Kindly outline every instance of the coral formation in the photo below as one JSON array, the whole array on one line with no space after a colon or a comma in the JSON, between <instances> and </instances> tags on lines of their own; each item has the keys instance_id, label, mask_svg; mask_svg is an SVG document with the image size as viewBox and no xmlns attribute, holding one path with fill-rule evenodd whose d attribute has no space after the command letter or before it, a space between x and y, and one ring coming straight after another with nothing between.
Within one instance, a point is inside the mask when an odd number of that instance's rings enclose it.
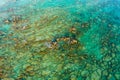
<instances>
[{"instance_id":1,"label":"coral formation","mask_svg":"<svg viewBox=\"0 0 120 80\"><path fill-rule=\"evenodd\" d=\"M120 80L120 21L120 1L118 0L112 1L114 0L104 0L106 1L100 0L16 0L12 1L8 0L4 0L6 1L0 5L0 80Z\"/></svg>"}]
</instances>

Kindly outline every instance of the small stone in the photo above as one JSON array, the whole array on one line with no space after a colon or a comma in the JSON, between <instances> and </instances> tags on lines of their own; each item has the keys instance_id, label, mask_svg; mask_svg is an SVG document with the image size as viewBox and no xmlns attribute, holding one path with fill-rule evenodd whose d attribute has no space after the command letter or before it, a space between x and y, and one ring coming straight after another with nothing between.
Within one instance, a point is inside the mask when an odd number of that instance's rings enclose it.
<instances>
[{"instance_id":1,"label":"small stone","mask_svg":"<svg viewBox=\"0 0 120 80\"><path fill-rule=\"evenodd\" d=\"M91 80L100 80L101 75L99 75L96 71L94 72L93 72L91 76Z\"/></svg>"},{"instance_id":2,"label":"small stone","mask_svg":"<svg viewBox=\"0 0 120 80\"><path fill-rule=\"evenodd\" d=\"M28 66L30 66L30 64L25 64L24 66L23 64L23 69L24 69Z\"/></svg>"},{"instance_id":3,"label":"small stone","mask_svg":"<svg viewBox=\"0 0 120 80\"><path fill-rule=\"evenodd\" d=\"M40 51L42 51L46 50L46 47L42 47L41 46Z\"/></svg>"},{"instance_id":4,"label":"small stone","mask_svg":"<svg viewBox=\"0 0 120 80\"><path fill-rule=\"evenodd\" d=\"M86 70L85 70L81 72L81 76L85 77L89 75L89 72Z\"/></svg>"},{"instance_id":5,"label":"small stone","mask_svg":"<svg viewBox=\"0 0 120 80\"><path fill-rule=\"evenodd\" d=\"M116 56L115 53L112 53L112 57L114 58Z\"/></svg>"},{"instance_id":6,"label":"small stone","mask_svg":"<svg viewBox=\"0 0 120 80\"><path fill-rule=\"evenodd\" d=\"M63 64L60 64L58 65L56 70L59 71L63 69Z\"/></svg>"},{"instance_id":7,"label":"small stone","mask_svg":"<svg viewBox=\"0 0 120 80\"><path fill-rule=\"evenodd\" d=\"M42 75L45 76L45 75L49 75L51 72L47 70L48 71L42 71Z\"/></svg>"},{"instance_id":8,"label":"small stone","mask_svg":"<svg viewBox=\"0 0 120 80\"><path fill-rule=\"evenodd\" d=\"M31 64L33 65L37 65L38 63L38 61L32 61Z\"/></svg>"},{"instance_id":9,"label":"small stone","mask_svg":"<svg viewBox=\"0 0 120 80\"><path fill-rule=\"evenodd\" d=\"M53 77L51 80L59 80L57 77Z\"/></svg>"},{"instance_id":10,"label":"small stone","mask_svg":"<svg viewBox=\"0 0 120 80\"><path fill-rule=\"evenodd\" d=\"M89 76L85 79L87 80L91 80Z\"/></svg>"},{"instance_id":11,"label":"small stone","mask_svg":"<svg viewBox=\"0 0 120 80\"><path fill-rule=\"evenodd\" d=\"M100 76L101 74L101 70L99 69L98 68L97 72Z\"/></svg>"},{"instance_id":12,"label":"small stone","mask_svg":"<svg viewBox=\"0 0 120 80\"><path fill-rule=\"evenodd\" d=\"M120 45L117 45L117 50L120 51Z\"/></svg>"},{"instance_id":13,"label":"small stone","mask_svg":"<svg viewBox=\"0 0 120 80\"><path fill-rule=\"evenodd\" d=\"M107 56L104 58L104 62L105 60L106 62L111 60L113 58L109 56Z\"/></svg>"},{"instance_id":14,"label":"small stone","mask_svg":"<svg viewBox=\"0 0 120 80\"><path fill-rule=\"evenodd\" d=\"M27 66L26 71L28 72L33 70L33 67L31 66Z\"/></svg>"},{"instance_id":15,"label":"small stone","mask_svg":"<svg viewBox=\"0 0 120 80\"><path fill-rule=\"evenodd\" d=\"M40 41L41 39L41 37L38 37L34 40L36 41Z\"/></svg>"},{"instance_id":16,"label":"small stone","mask_svg":"<svg viewBox=\"0 0 120 80\"><path fill-rule=\"evenodd\" d=\"M108 71L106 70L104 70L102 74L104 75L102 76L107 76L108 75Z\"/></svg>"},{"instance_id":17,"label":"small stone","mask_svg":"<svg viewBox=\"0 0 120 80\"><path fill-rule=\"evenodd\" d=\"M0 61L0 65L1 67L4 63L5 62Z\"/></svg>"},{"instance_id":18,"label":"small stone","mask_svg":"<svg viewBox=\"0 0 120 80\"><path fill-rule=\"evenodd\" d=\"M76 76L74 75L72 75L70 80L77 80Z\"/></svg>"},{"instance_id":19,"label":"small stone","mask_svg":"<svg viewBox=\"0 0 120 80\"><path fill-rule=\"evenodd\" d=\"M117 80L119 80L120 78L120 74L118 73L116 73L115 76Z\"/></svg>"},{"instance_id":20,"label":"small stone","mask_svg":"<svg viewBox=\"0 0 120 80\"><path fill-rule=\"evenodd\" d=\"M4 78L1 80L15 80L12 78Z\"/></svg>"},{"instance_id":21,"label":"small stone","mask_svg":"<svg viewBox=\"0 0 120 80\"><path fill-rule=\"evenodd\" d=\"M110 74L108 77L108 80L116 80L114 76Z\"/></svg>"},{"instance_id":22,"label":"small stone","mask_svg":"<svg viewBox=\"0 0 120 80\"><path fill-rule=\"evenodd\" d=\"M10 23L10 20L5 20L4 22L6 23Z\"/></svg>"}]
</instances>

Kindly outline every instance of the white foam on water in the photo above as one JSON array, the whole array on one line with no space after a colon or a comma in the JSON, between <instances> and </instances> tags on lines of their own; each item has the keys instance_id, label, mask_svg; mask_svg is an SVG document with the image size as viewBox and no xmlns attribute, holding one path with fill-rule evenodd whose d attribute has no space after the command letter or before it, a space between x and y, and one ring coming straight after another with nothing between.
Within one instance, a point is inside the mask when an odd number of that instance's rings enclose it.
<instances>
[{"instance_id":1,"label":"white foam on water","mask_svg":"<svg viewBox=\"0 0 120 80\"><path fill-rule=\"evenodd\" d=\"M0 7L4 5L11 0L0 0Z\"/></svg>"}]
</instances>

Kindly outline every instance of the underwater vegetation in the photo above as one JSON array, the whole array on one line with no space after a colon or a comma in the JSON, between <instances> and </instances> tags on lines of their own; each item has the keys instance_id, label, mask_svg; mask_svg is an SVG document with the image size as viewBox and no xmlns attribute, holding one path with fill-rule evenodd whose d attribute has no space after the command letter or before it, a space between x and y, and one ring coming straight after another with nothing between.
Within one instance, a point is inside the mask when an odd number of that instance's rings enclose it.
<instances>
[{"instance_id":1,"label":"underwater vegetation","mask_svg":"<svg viewBox=\"0 0 120 80\"><path fill-rule=\"evenodd\" d=\"M14 1L8 0L1 0L0 7L0 80L120 80L120 0L12 0Z\"/></svg>"}]
</instances>

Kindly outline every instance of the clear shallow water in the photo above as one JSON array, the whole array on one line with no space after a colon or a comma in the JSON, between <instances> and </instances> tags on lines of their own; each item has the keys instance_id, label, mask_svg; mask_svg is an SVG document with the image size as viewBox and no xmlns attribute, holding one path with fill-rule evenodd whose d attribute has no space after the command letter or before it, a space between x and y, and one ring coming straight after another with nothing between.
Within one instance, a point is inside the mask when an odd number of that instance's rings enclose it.
<instances>
[{"instance_id":1,"label":"clear shallow water","mask_svg":"<svg viewBox=\"0 0 120 80\"><path fill-rule=\"evenodd\" d=\"M4 0L0 5L0 79L5 80L120 80L120 64L120 27L120 1L118 0L112 1L114 0L104 0L106 1L100 0L26 0L28 1L20 0L14 0L12 1L8 0Z\"/></svg>"}]
</instances>

